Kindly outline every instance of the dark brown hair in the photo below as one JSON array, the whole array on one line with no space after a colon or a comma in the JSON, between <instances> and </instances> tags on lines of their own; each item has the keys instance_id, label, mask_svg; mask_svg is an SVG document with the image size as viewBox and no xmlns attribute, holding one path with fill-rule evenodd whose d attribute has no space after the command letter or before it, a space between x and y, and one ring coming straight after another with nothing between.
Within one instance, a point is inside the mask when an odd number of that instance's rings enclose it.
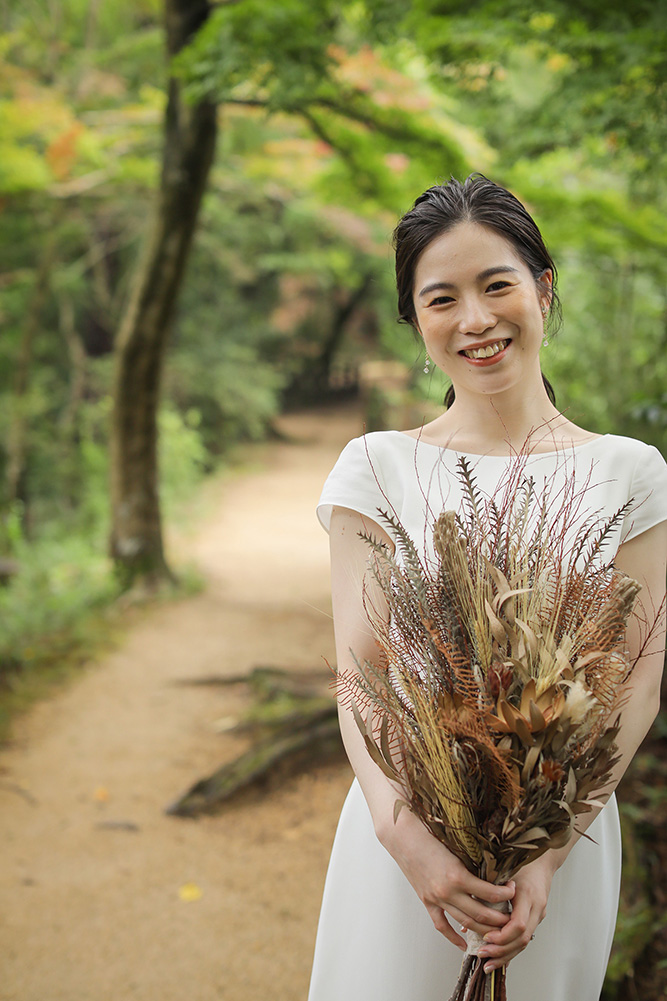
<instances>
[{"instance_id":1,"label":"dark brown hair","mask_svg":"<svg viewBox=\"0 0 667 1001\"><path fill-rule=\"evenodd\" d=\"M398 298L399 322L406 322L416 328L416 317L413 298L414 274L420 255L433 240L461 222L474 222L490 228L509 241L529 270L537 285L549 296L549 321L557 330L561 317L560 301L556 289L557 269L535 222L520 201L506 189L480 174L472 174L463 183L453 178L444 184L431 187L416 200L413 208L404 215L395 229L393 239L396 258L396 279ZM544 375L543 380L549 399L555 404L555 391ZM445 398L445 404L448 408L454 400L454 388L450 385ZM551 288L542 280L546 269L554 274Z\"/></svg>"}]
</instances>

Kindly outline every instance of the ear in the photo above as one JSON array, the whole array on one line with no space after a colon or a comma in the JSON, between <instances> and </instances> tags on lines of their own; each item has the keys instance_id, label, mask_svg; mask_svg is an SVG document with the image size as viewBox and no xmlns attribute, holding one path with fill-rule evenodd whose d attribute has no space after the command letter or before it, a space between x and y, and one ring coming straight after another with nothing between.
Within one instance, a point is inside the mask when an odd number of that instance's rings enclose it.
<instances>
[{"instance_id":1,"label":"ear","mask_svg":"<svg viewBox=\"0 0 667 1001\"><path fill-rule=\"evenodd\" d=\"M553 273L551 269L545 269L540 275L537 280L538 292L538 297L541 309L546 314L550 307L553 300Z\"/></svg>"}]
</instances>

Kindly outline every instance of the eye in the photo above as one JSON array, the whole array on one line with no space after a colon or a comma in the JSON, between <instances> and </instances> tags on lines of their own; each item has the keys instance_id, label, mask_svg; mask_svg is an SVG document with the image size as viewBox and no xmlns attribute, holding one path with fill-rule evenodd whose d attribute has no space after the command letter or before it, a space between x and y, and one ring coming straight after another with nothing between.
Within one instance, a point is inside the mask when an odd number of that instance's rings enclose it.
<instances>
[{"instance_id":1,"label":"eye","mask_svg":"<svg viewBox=\"0 0 667 1001\"><path fill-rule=\"evenodd\" d=\"M454 301L452 297L446 296L438 296L429 302L427 306L436 306L446 304Z\"/></svg>"},{"instance_id":2,"label":"eye","mask_svg":"<svg viewBox=\"0 0 667 1001\"><path fill-rule=\"evenodd\" d=\"M507 288L511 287L511 283L503 280L499 280L488 286L487 291L488 292L498 291Z\"/></svg>"}]
</instances>

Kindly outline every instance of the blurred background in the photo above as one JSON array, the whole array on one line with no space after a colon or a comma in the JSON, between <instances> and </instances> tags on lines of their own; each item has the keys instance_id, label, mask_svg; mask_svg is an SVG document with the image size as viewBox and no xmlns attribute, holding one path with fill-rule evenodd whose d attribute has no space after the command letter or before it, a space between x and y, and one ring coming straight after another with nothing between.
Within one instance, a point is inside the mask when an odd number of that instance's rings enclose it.
<instances>
[{"instance_id":1,"label":"blurred background","mask_svg":"<svg viewBox=\"0 0 667 1001\"><path fill-rule=\"evenodd\" d=\"M437 410L447 385L440 373L423 373L423 355L409 327L397 325L390 232L418 194L433 183L479 171L512 189L533 214L559 267L564 322L543 353L544 368L568 417L595 431L630 435L667 449L667 9L648 0L547 0L538 6L492 0L354 0L28 0L20 5L4 0L0 8L0 716L5 742L15 714L97 644L105 614L133 594L158 600L201 586L165 545L165 533L200 492L258 447L262 463L275 461L287 439L321 432L326 459L363 427L414 426ZM604 998L655 1001L667 990L665 891L667 792L655 755L666 728L663 716L626 786L624 904ZM82 989L61 996L97 1001L108 994ZM17 987L8 997L30 1001L38 995ZM166 997L159 984L136 997ZM221 990L191 997L244 997Z\"/></svg>"}]
</instances>

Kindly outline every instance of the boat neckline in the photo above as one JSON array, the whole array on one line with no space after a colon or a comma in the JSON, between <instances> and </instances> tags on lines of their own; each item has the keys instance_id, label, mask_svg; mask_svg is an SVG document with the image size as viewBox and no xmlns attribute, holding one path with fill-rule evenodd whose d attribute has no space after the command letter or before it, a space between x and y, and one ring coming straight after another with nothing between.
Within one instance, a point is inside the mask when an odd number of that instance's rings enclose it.
<instances>
[{"instance_id":1,"label":"boat neckline","mask_svg":"<svg viewBox=\"0 0 667 1001\"><path fill-rule=\"evenodd\" d=\"M423 445L437 449L442 452L450 452L455 455L479 459L483 458L496 459L521 458L527 459L566 455L591 446L608 438L609 434L598 435L588 441L570 445L566 447L540 452L536 451L507 453L499 454L467 452L451 448L445 445L439 445L399 430L393 430L392 433L413 442L417 445Z\"/></svg>"}]
</instances>

